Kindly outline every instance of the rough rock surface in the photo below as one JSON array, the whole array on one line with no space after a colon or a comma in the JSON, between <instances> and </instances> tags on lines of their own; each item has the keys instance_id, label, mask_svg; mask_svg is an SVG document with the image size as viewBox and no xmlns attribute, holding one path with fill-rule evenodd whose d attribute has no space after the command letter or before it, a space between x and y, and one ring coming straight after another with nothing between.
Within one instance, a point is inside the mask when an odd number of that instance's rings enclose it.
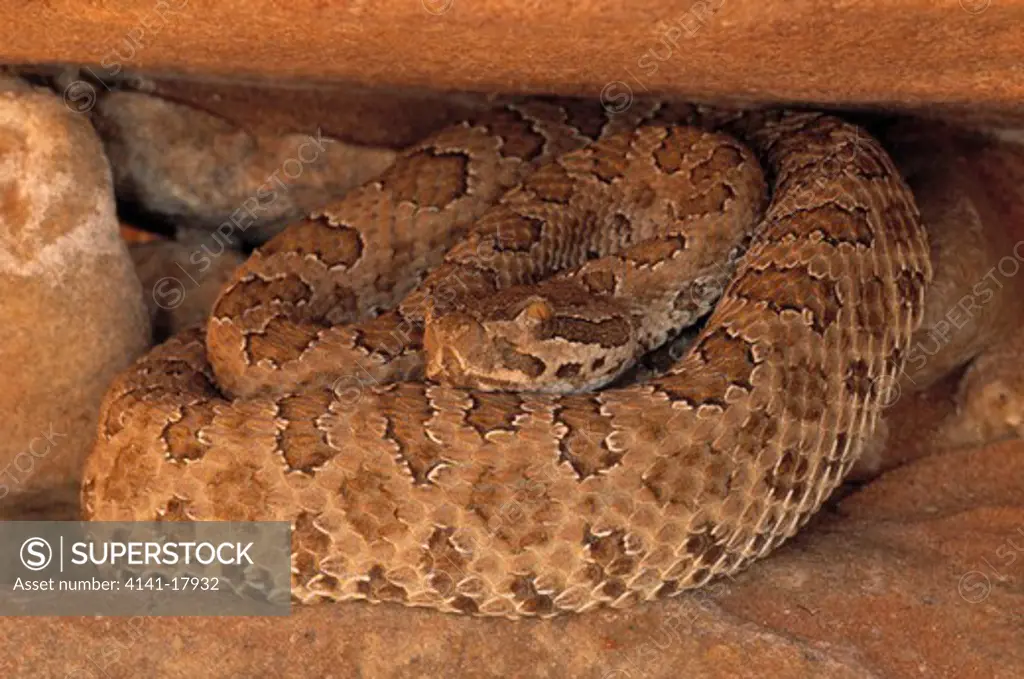
<instances>
[{"instance_id":1,"label":"rough rock surface","mask_svg":"<svg viewBox=\"0 0 1024 679\"><path fill-rule=\"evenodd\" d=\"M328 202L383 171L394 160L394 150L350 145L333 140L321 129L314 128L305 133L254 135L230 121L198 109L142 93L115 91L99 98L92 112L93 121L104 140L114 176L118 197L172 222L219 231L227 237L236 236L249 243L263 242L289 221Z\"/></svg>"},{"instance_id":2,"label":"rough rock surface","mask_svg":"<svg viewBox=\"0 0 1024 679\"><path fill-rule=\"evenodd\" d=\"M944 374L954 367L947 358L961 354L969 344L986 348L967 369L955 392L956 410L929 439L934 446L970 446L1024 435L1024 333L1020 332L1024 309L1024 189L1024 136L1015 130L986 129L968 133L936 122L902 121L889 130L886 140L914 192L924 220L931 231L933 250L955 236L957 246L946 246L938 268L973 272L968 276L953 277L959 289L943 297L959 301L947 309L927 308L926 318L936 319L914 349L919 356L908 371L912 379L927 379L927 374ZM979 267L974 259L984 260Z\"/></svg>"},{"instance_id":3,"label":"rough rock surface","mask_svg":"<svg viewBox=\"0 0 1024 679\"><path fill-rule=\"evenodd\" d=\"M403 149L448 123L464 118L473 111L488 106L489 97L478 95L458 95L356 87L351 85L338 87L316 87L290 81L275 81L255 83L215 82L162 78L149 80L147 89L154 95L185 103L230 120L256 135L275 135L313 133L320 127L326 135L351 144Z\"/></svg>"},{"instance_id":4,"label":"rough rock surface","mask_svg":"<svg viewBox=\"0 0 1024 679\"><path fill-rule=\"evenodd\" d=\"M222 286L226 283L234 269L244 261L245 257L241 252L232 249L218 238L218 234L207 234L201 242L158 241L134 244L129 248L145 295L147 308L152 322L154 341L159 342L184 329L205 320Z\"/></svg>"},{"instance_id":5,"label":"rough rock surface","mask_svg":"<svg viewBox=\"0 0 1024 679\"><path fill-rule=\"evenodd\" d=\"M1019 105L1024 88L1018 67L1024 60L1024 4L1019 0L933 0L899 4L878 0L764 2L760 0L633 0L583 0L571 3L509 0L412 0L390 3L356 0L337 4L310 0L200 3L183 0L97 0L79 3L65 1L45 3L27 13L19 2L0 7L0 26L10 27L0 51L0 60L27 63L92 63L98 75L129 69L212 75L249 75L441 90L561 92L618 99L630 91L712 98L737 97L843 105L869 102L894 104L938 103L982 106Z\"/></svg>"},{"instance_id":6,"label":"rough rock surface","mask_svg":"<svg viewBox=\"0 0 1024 679\"><path fill-rule=\"evenodd\" d=\"M140 287L129 256L119 236L109 169L100 143L86 119L66 109L56 96L19 85L0 86L0 328L0 364L4 380L0 392L0 503L31 502L37 494L76 496L81 463L91 444L99 403L111 378L148 347L149 333Z\"/></svg>"}]
</instances>

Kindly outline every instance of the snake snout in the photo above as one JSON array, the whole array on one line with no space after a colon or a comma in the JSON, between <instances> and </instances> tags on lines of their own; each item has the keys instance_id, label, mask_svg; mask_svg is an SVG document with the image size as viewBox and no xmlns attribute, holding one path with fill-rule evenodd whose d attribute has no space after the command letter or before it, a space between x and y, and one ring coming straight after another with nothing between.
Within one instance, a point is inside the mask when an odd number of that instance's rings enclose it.
<instances>
[{"instance_id":1,"label":"snake snout","mask_svg":"<svg viewBox=\"0 0 1024 679\"><path fill-rule=\"evenodd\" d=\"M440 381L452 381L467 370L467 355L472 349L486 342L486 331L478 321L468 314L455 312L430 320L426 325L424 337L424 350L426 357L426 373L429 378Z\"/></svg>"}]
</instances>

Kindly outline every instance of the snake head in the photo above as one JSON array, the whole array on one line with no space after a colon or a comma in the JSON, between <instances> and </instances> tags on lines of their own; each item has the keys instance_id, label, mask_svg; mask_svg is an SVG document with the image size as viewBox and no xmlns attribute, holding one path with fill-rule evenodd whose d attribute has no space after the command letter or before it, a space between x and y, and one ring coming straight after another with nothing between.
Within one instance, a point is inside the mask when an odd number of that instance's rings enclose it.
<instances>
[{"instance_id":1,"label":"snake head","mask_svg":"<svg viewBox=\"0 0 1024 679\"><path fill-rule=\"evenodd\" d=\"M429 378L449 385L493 391L529 391L555 393L568 393L595 389L605 385L624 371L636 357L638 347L630 316L611 301L580 292L573 283L559 281L560 285L509 288L487 299L467 300L460 310L437 316L428 314L425 333L426 373Z\"/></svg>"}]
</instances>

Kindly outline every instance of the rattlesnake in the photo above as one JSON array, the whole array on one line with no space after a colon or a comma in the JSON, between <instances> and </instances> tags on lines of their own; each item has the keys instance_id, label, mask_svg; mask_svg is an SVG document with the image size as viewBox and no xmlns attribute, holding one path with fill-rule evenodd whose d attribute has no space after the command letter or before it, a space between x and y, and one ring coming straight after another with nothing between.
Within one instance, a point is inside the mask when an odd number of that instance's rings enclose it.
<instances>
[{"instance_id":1,"label":"rattlesnake","mask_svg":"<svg viewBox=\"0 0 1024 679\"><path fill-rule=\"evenodd\" d=\"M529 99L445 129L404 153L384 176L280 234L253 255L223 290L206 328L190 329L157 348L114 382L103 404L97 442L86 467L82 511L92 520L283 520L293 523L292 594L297 601L367 599L480 615L543 616L666 597L742 567L794 534L845 476L878 421L887 385L901 369L931 275L926 236L911 195L880 145L855 126L821 113L720 111L639 102L615 116L587 103ZM623 314L565 319L557 307L518 296L497 305L467 301L579 265L567 279L600 297L631 286L632 278L675 285L673 322L699 314L727 278L724 295L687 353L662 376L574 394L493 391L436 384L422 374L495 388L563 362L562 377L601 371L572 355L596 343L616 347L622 334L604 326ZM528 320L567 340L544 358L529 355L529 339L480 362L446 344L481 318L505 309L494 321ZM423 359L424 324L465 309L461 323L427 333L435 353ZM678 281L677 258L687 257L695 278ZM762 219L762 171L773 188ZM481 364L503 372L493 380L474 372ZM606 205L607 196L626 196L632 206ZM607 257L589 276L585 259ZM617 378L618 368L595 376L599 383Z\"/></svg>"}]
</instances>

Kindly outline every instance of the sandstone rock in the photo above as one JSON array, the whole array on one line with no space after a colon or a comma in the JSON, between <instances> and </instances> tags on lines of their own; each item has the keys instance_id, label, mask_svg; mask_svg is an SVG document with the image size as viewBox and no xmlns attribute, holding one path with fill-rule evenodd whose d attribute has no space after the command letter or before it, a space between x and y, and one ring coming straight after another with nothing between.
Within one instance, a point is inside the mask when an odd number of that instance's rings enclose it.
<instances>
[{"instance_id":1,"label":"sandstone rock","mask_svg":"<svg viewBox=\"0 0 1024 679\"><path fill-rule=\"evenodd\" d=\"M1021 325L1024 308L1024 206L1024 137L1019 129L979 127L969 130L935 122L901 121L888 131L886 141L913 190L932 240L936 270L940 273L930 292L922 329L916 335L904 386L926 383L956 367L950 358L968 353L975 356L952 396L955 407L928 437L931 447L946 448L979 445L1024 434L1024 363L1020 359L1024 343Z\"/></svg>"},{"instance_id":2,"label":"sandstone rock","mask_svg":"<svg viewBox=\"0 0 1024 679\"><path fill-rule=\"evenodd\" d=\"M31 92L33 88L29 83L5 69L0 69L0 92Z\"/></svg>"},{"instance_id":3,"label":"sandstone rock","mask_svg":"<svg viewBox=\"0 0 1024 679\"><path fill-rule=\"evenodd\" d=\"M1015 333L996 344L975 360L966 372L957 393L958 410L944 422L935 439L954 447L966 447L1004 439L1024 437L1024 367L1020 360L1024 353L1024 333Z\"/></svg>"},{"instance_id":4,"label":"sandstone rock","mask_svg":"<svg viewBox=\"0 0 1024 679\"><path fill-rule=\"evenodd\" d=\"M159 78L151 80L151 94L188 104L222 117L257 135L275 135L313 133L319 128L328 136L353 144L403 149L444 125L464 118L474 111L491 106L488 96L411 92L354 86L311 86L284 79L256 83L208 82L184 79Z\"/></svg>"},{"instance_id":5,"label":"sandstone rock","mask_svg":"<svg viewBox=\"0 0 1024 679\"><path fill-rule=\"evenodd\" d=\"M200 110L144 94L128 92L112 92L100 98L93 112L93 121L104 140L113 170L117 195L169 220L237 236L250 243L262 242L294 218L322 206L383 171L395 158L392 150L348 145L328 138L321 129L302 134L254 136L230 122Z\"/></svg>"},{"instance_id":6,"label":"sandstone rock","mask_svg":"<svg viewBox=\"0 0 1024 679\"><path fill-rule=\"evenodd\" d=\"M153 328L154 340L159 342L192 325L202 322L207 318L220 289L229 278L233 270L246 259L242 253L228 248L217 238L218 234L206 234L205 242L157 241L132 245L130 249L145 295L146 302Z\"/></svg>"},{"instance_id":7,"label":"sandstone rock","mask_svg":"<svg viewBox=\"0 0 1024 679\"><path fill-rule=\"evenodd\" d=\"M125 223L121 223L120 232L122 238L126 243L130 244L147 243L156 241L167 240L160 235Z\"/></svg>"},{"instance_id":8,"label":"sandstone rock","mask_svg":"<svg viewBox=\"0 0 1024 679\"><path fill-rule=\"evenodd\" d=\"M0 321L4 330L0 338L0 362L4 376L0 397L0 500L8 503L41 493L76 494L81 463L92 443L99 403L110 379L148 347L149 333L139 283L119 234L109 170L101 145L86 118L67 110L54 95L18 86L0 89Z\"/></svg>"},{"instance_id":9,"label":"sandstone rock","mask_svg":"<svg viewBox=\"0 0 1024 679\"><path fill-rule=\"evenodd\" d=\"M12 62L88 63L101 75L128 69L209 76L258 76L361 84L365 86L431 88L435 90L553 92L606 97L612 103L648 91L692 98L739 97L836 105L882 103L892 106L967 102L976 107L1019 106L1024 87L1019 71L1024 55L1020 29L1024 6L1019 0L950 0L910 3L896 11L884 0L765 2L761 0L723 0L544 3L506 0L413 0L398 3L253 0L244 6L234 3L202 4L182 1L125 0L116 4L59 3L48 7L44 22L35 13L10 9L1 16L8 29L0 57Z\"/></svg>"}]
</instances>

